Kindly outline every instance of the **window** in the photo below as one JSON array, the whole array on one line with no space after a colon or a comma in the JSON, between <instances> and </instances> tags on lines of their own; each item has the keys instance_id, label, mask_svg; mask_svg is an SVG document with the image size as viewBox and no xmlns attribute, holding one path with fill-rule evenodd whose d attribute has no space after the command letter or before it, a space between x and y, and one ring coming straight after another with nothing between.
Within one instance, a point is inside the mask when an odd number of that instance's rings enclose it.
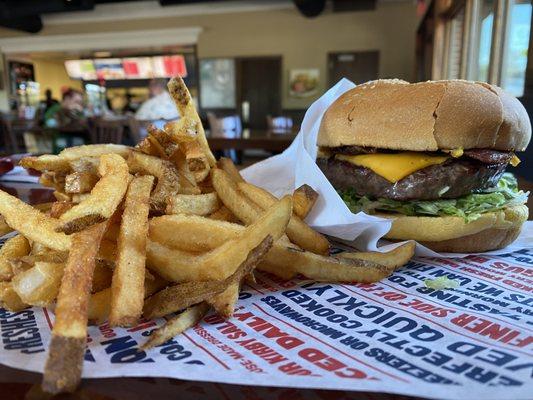
<instances>
[{"instance_id":1,"label":"window","mask_svg":"<svg viewBox=\"0 0 533 400\"><path fill-rule=\"evenodd\" d=\"M482 0L480 5L476 23L477 27L476 38L476 45L474 49L476 52L474 74L474 80L488 81L492 39L492 35L494 20L494 1L490 0Z\"/></svg>"},{"instance_id":2,"label":"window","mask_svg":"<svg viewBox=\"0 0 533 400\"><path fill-rule=\"evenodd\" d=\"M448 79L459 79L461 76L461 66L463 42L464 31L465 9L463 6L448 24L450 24L448 56L448 62L446 75Z\"/></svg>"},{"instance_id":3,"label":"window","mask_svg":"<svg viewBox=\"0 0 533 400\"><path fill-rule=\"evenodd\" d=\"M530 33L532 10L531 1L513 0L510 6L506 32L503 62L501 76L501 85L504 90L515 96L519 97L524 94L525 78L527 63Z\"/></svg>"}]
</instances>

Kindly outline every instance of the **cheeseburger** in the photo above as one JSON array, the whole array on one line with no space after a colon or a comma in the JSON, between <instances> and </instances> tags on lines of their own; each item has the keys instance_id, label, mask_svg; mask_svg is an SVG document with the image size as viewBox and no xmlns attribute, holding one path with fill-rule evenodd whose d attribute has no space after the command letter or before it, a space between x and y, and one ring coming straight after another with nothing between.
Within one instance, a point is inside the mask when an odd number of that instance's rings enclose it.
<instances>
[{"instance_id":1,"label":"cheeseburger","mask_svg":"<svg viewBox=\"0 0 533 400\"><path fill-rule=\"evenodd\" d=\"M333 103L323 116L317 142L319 149L317 164L353 212L362 211L392 220L392 228L385 237L395 240L414 239L437 251L456 252L481 252L504 247L516 239L523 223L528 218L527 194L518 189L515 178L505 171L509 164L515 167L519 160L514 152L525 150L531 136L531 126L527 113L520 102L497 87L484 83L461 81L436 81L410 84L399 80L379 80L366 83L346 92Z\"/></svg>"}]
</instances>

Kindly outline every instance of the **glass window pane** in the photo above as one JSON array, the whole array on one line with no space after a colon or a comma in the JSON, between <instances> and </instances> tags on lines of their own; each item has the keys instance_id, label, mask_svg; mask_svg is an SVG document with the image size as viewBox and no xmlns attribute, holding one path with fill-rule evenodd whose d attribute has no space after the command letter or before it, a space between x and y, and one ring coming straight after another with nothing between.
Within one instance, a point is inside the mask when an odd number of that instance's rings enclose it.
<instances>
[{"instance_id":1,"label":"glass window pane","mask_svg":"<svg viewBox=\"0 0 533 400\"><path fill-rule=\"evenodd\" d=\"M478 36L477 69L475 72L475 79L482 81L487 81L489 68L491 48L493 23L494 17L494 0L481 0L478 21Z\"/></svg>"},{"instance_id":2,"label":"glass window pane","mask_svg":"<svg viewBox=\"0 0 533 400\"><path fill-rule=\"evenodd\" d=\"M526 1L514 0L511 5L507 28L505 48L505 55L502 72L502 80L501 84L502 88L511 94L518 97L522 96L524 92L526 65L527 66L528 47L529 43L532 11L531 1Z\"/></svg>"},{"instance_id":3,"label":"glass window pane","mask_svg":"<svg viewBox=\"0 0 533 400\"><path fill-rule=\"evenodd\" d=\"M447 75L448 79L456 79L460 78L461 59L463 42L464 21L465 13L464 6L454 17L451 22L450 42L449 43L448 66Z\"/></svg>"},{"instance_id":4,"label":"glass window pane","mask_svg":"<svg viewBox=\"0 0 533 400\"><path fill-rule=\"evenodd\" d=\"M201 105L203 109L220 108L235 108L236 104L235 71L235 63L233 59L224 59L208 59L200 60L200 91Z\"/></svg>"}]
</instances>

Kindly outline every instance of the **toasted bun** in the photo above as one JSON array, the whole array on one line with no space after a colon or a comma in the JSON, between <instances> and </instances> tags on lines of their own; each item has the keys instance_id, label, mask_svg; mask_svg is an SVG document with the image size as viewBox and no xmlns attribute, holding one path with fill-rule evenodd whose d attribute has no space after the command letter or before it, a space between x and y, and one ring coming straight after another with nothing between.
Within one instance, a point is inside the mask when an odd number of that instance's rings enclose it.
<instances>
[{"instance_id":1,"label":"toasted bun","mask_svg":"<svg viewBox=\"0 0 533 400\"><path fill-rule=\"evenodd\" d=\"M415 240L436 251L447 252L482 252L502 248L513 242L519 235L522 225L528 219L528 209L526 205L519 205L499 211L484 214L474 222L466 223L461 217L428 217L404 216L399 214L385 213L377 214L378 216L393 219L392 227L385 237L394 240Z\"/></svg>"},{"instance_id":2,"label":"toasted bun","mask_svg":"<svg viewBox=\"0 0 533 400\"><path fill-rule=\"evenodd\" d=\"M317 142L319 146L332 147L347 145L365 146L399 150L424 151L435 151L441 149L470 148L486 148L509 151L523 151L527 146L531 137L531 126L528 115L521 103L498 87L484 83L455 80L445 81L431 81L411 84L400 80L377 80L360 85L346 92L333 103L323 116Z\"/></svg>"}]
</instances>

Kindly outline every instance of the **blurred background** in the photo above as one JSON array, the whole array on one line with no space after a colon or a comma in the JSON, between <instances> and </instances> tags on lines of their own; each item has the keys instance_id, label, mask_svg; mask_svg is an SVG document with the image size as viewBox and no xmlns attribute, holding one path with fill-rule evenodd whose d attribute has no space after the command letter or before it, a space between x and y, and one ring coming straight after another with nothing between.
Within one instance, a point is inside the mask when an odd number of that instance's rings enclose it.
<instances>
[{"instance_id":1,"label":"blurred background","mask_svg":"<svg viewBox=\"0 0 533 400\"><path fill-rule=\"evenodd\" d=\"M500 86L520 99L532 113L533 65L530 47L532 1L518 0L330 0L208 1L188 0L130 1L89 0L5 0L0 3L0 70L1 150L4 154L57 152L66 146L106 141L133 144L145 135L148 123L162 124L179 117L165 89L166 80L177 73L183 76L197 104L213 149L245 165L286 149L297 132L307 107L325 91L343 77L358 83L379 78L398 78L410 81L453 78L486 81ZM524 161L517 170L533 182L533 152L519 156Z\"/></svg>"}]
</instances>

